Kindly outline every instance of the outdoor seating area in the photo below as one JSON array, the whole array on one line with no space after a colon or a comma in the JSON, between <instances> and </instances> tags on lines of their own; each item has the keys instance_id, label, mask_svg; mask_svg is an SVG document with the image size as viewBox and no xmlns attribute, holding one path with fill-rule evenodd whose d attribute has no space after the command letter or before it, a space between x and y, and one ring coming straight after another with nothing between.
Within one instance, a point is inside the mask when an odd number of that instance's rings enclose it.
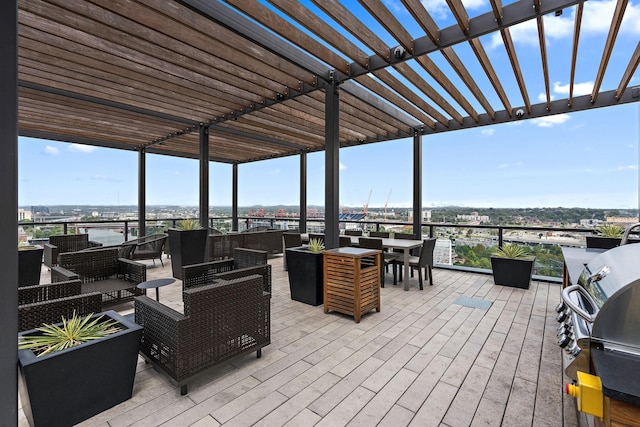
<instances>
[{"instance_id":1,"label":"outdoor seating area","mask_svg":"<svg viewBox=\"0 0 640 427\"><path fill-rule=\"evenodd\" d=\"M204 425L316 425L321 426L374 424L400 426L526 425L577 426L573 398L564 395L560 350L556 343L555 306L560 298L560 285L534 281L528 290L494 285L492 276L451 270L433 269L434 285L419 293L417 279L410 279L410 292L388 284L381 292L381 312L372 311L356 323L351 317L290 300L287 273L281 266L281 258L267 260L273 271L270 305L270 345L264 347L260 359L251 351L188 381L188 394L184 397L177 386L139 357L132 398L88 420L80 425L191 425L197 423ZM178 312L171 321L184 326L182 283L178 280L162 290L159 304ZM171 267L148 268L148 279L171 277ZM126 302L116 307L123 314L134 313L133 302ZM50 282L49 271L43 267L42 283ZM489 308L474 305L475 301L490 304ZM19 426L27 425L21 411ZM152 297L145 302L155 305Z\"/></svg>"},{"instance_id":2,"label":"outdoor seating area","mask_svg":"<svg viewBox=\"0 0 640 427\"><path fill-rule=\"evenodd\" d=\"M51 269L51 282L75 280L80 280L82 284L82 293L98 292L102 294L102 301L104 305L130 300L137 295L142 295L143 291L135 287L146 280L146 265L135 261L119 258L119 248L104 248L94 250L63 253L59 255L59 265Z\"/></svg>"},{"instance_id":3,"label":"outdoor seating area","mask_svg":"<svg viewBox=\"0 0 640 427\"><path fill-rule=\"evenodd\" d=\"M101 242L89 241L88 234L68 234L66 235L54 235L49 237L49 241L44 246L44 264L50 268L58 264L58 255L62 253L71 252L75 252L86 249L102 246Z\"/></svg>"}]
</instances>

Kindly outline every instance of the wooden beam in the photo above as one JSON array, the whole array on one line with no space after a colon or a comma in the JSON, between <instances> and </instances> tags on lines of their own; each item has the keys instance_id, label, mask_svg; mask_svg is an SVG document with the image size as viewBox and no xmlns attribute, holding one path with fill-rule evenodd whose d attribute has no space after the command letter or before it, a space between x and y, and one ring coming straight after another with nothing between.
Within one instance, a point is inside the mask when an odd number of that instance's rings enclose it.
<instances>
[{"instance_id":1,"label":"wooden beam","mask_svg":"<svg viewBox=\"0 0 640 427\"><path fill-rule=\"evenodd\" d=\"M615 99L620 99L623 93L627 87L632 77L640 62L640 42L638 42L635 50L623 75L616 91Z\"/></svg>"},{"instance_id":2,"label":"wooden beam","mask_svg":"<svg viewBox=\"0 0 640 427\"><path fill-rule=\"evenodd\" d=\"M596 76L591 98L592 98L592 104L596 102L599 90L606 71L609 59L615 43L628 1L629 0L618 0L613 15L611 24L605 45L599 68Z\"/></svg>"}]
</instances>

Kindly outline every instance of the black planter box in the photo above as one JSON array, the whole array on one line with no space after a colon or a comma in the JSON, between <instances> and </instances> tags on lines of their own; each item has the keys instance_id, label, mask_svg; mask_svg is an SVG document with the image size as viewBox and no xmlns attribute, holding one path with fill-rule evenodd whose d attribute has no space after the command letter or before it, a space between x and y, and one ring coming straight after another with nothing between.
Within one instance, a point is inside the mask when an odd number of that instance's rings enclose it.
<instances>
[{"instance_id":1,"label":"black planter box","mask_svg":"<svg viewBox=\"0 0 640 427\"><path fill-rule=\"evenodd\" d=\"M24 413L31 426L71 426L98 414L114 406L131 398L142 331L142 327L113 311L109 311L95 315L103 315L119 322L125 329L101 339L86 343L37 358L31 349L18 350L19 370L19 391ZM37 329L18 333L19 336L37 334Z\"/></svg>"},{"instance_id":2,"label":"black planter box","mask_svg":"<svg viewBox=\"0 0 640 427\"><path fill-rule=\"evenodd\" d=\"M168 229L168 237L169 245L171 249L171 253L172 273L174 278L182 280L182 267L184 266L202 263L206 261L207 255L206 247L208 236L208 229L188 230Z\"/></svg>"},{"instance_id":3,"label":"black planter box","mask_svg":"<svg viewBox=\"0 0 640 427\"><path fill-rule=\"evenodd\" d=\"M510 258L496 257L492 256L491 260L494 282L496 285L500 285L528 289L530 285L535 257L530 257L518 259Z\"/></svg>"},{"instance_id":4,"label":"black planter box","mask_svg":"<svg viewBox=\"0 0 640 427\"><path fill-rule=\"evenodd\" d=\"M26 286L37 285L40 285L41 268L43 256L43 247L36 247L34 248L18 250L18 287Z\"/></svg>"},{"instance_id":5,"label":"black planter box","mask_svg":"<svg viewBox=\"0 0 640 427\"><path fill-rule=\"evenodd\" d=\"M586 244L587 248L611 249L620 245L621 238L608 237L598 236L586 236Z\"/></svg>"},{"instance_id":6,"label":"black planter box","mask_svg":"<svg viewBox=\"0 0 640 427\"><path fill-rule=\"evenodd\" d=\"M311 252L305 247L286 248L287 265L291 296L293 300L316 306L323 304L323 254Z\"/></svg>"}]
</instances>

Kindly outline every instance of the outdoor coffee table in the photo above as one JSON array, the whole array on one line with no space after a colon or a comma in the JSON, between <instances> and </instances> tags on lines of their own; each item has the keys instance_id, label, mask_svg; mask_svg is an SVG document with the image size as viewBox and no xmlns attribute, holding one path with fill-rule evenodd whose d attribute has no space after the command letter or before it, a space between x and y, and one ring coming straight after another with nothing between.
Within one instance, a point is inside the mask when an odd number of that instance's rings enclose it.
<instances>
[{"instance_id":1,"label":"outdoor coffee table","mask_svg":"<svg viewBox=\"0 0 640 427\"><path fill-rule=\"evenodd\" d=\"M159 301L159 287L167 286L175 282L175 278L162 278L158 279L154 279L139 283L136 288L142 289L146 289L155 288L156 292L156 300Z\"/></svg>"}]
</instances>

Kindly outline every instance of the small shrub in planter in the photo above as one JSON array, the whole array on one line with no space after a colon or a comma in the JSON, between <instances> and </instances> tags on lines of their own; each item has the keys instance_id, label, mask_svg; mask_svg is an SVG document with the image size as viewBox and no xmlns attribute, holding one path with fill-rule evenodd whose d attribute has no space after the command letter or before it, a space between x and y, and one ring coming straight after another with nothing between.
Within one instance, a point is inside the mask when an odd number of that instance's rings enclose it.
<instances>
[{"instance_id":1,"label":"small shrub in planter","mask_svg":"<svg viewBox=\"0 0 640 427\"><path fill-rule=\"evenodd\" d=\"M535 257L528 254L525 248L514 244L504 246L491 256L491 262L495 285L511 286L525 289L529 289Z\"/></svg>"}]
</instances>

